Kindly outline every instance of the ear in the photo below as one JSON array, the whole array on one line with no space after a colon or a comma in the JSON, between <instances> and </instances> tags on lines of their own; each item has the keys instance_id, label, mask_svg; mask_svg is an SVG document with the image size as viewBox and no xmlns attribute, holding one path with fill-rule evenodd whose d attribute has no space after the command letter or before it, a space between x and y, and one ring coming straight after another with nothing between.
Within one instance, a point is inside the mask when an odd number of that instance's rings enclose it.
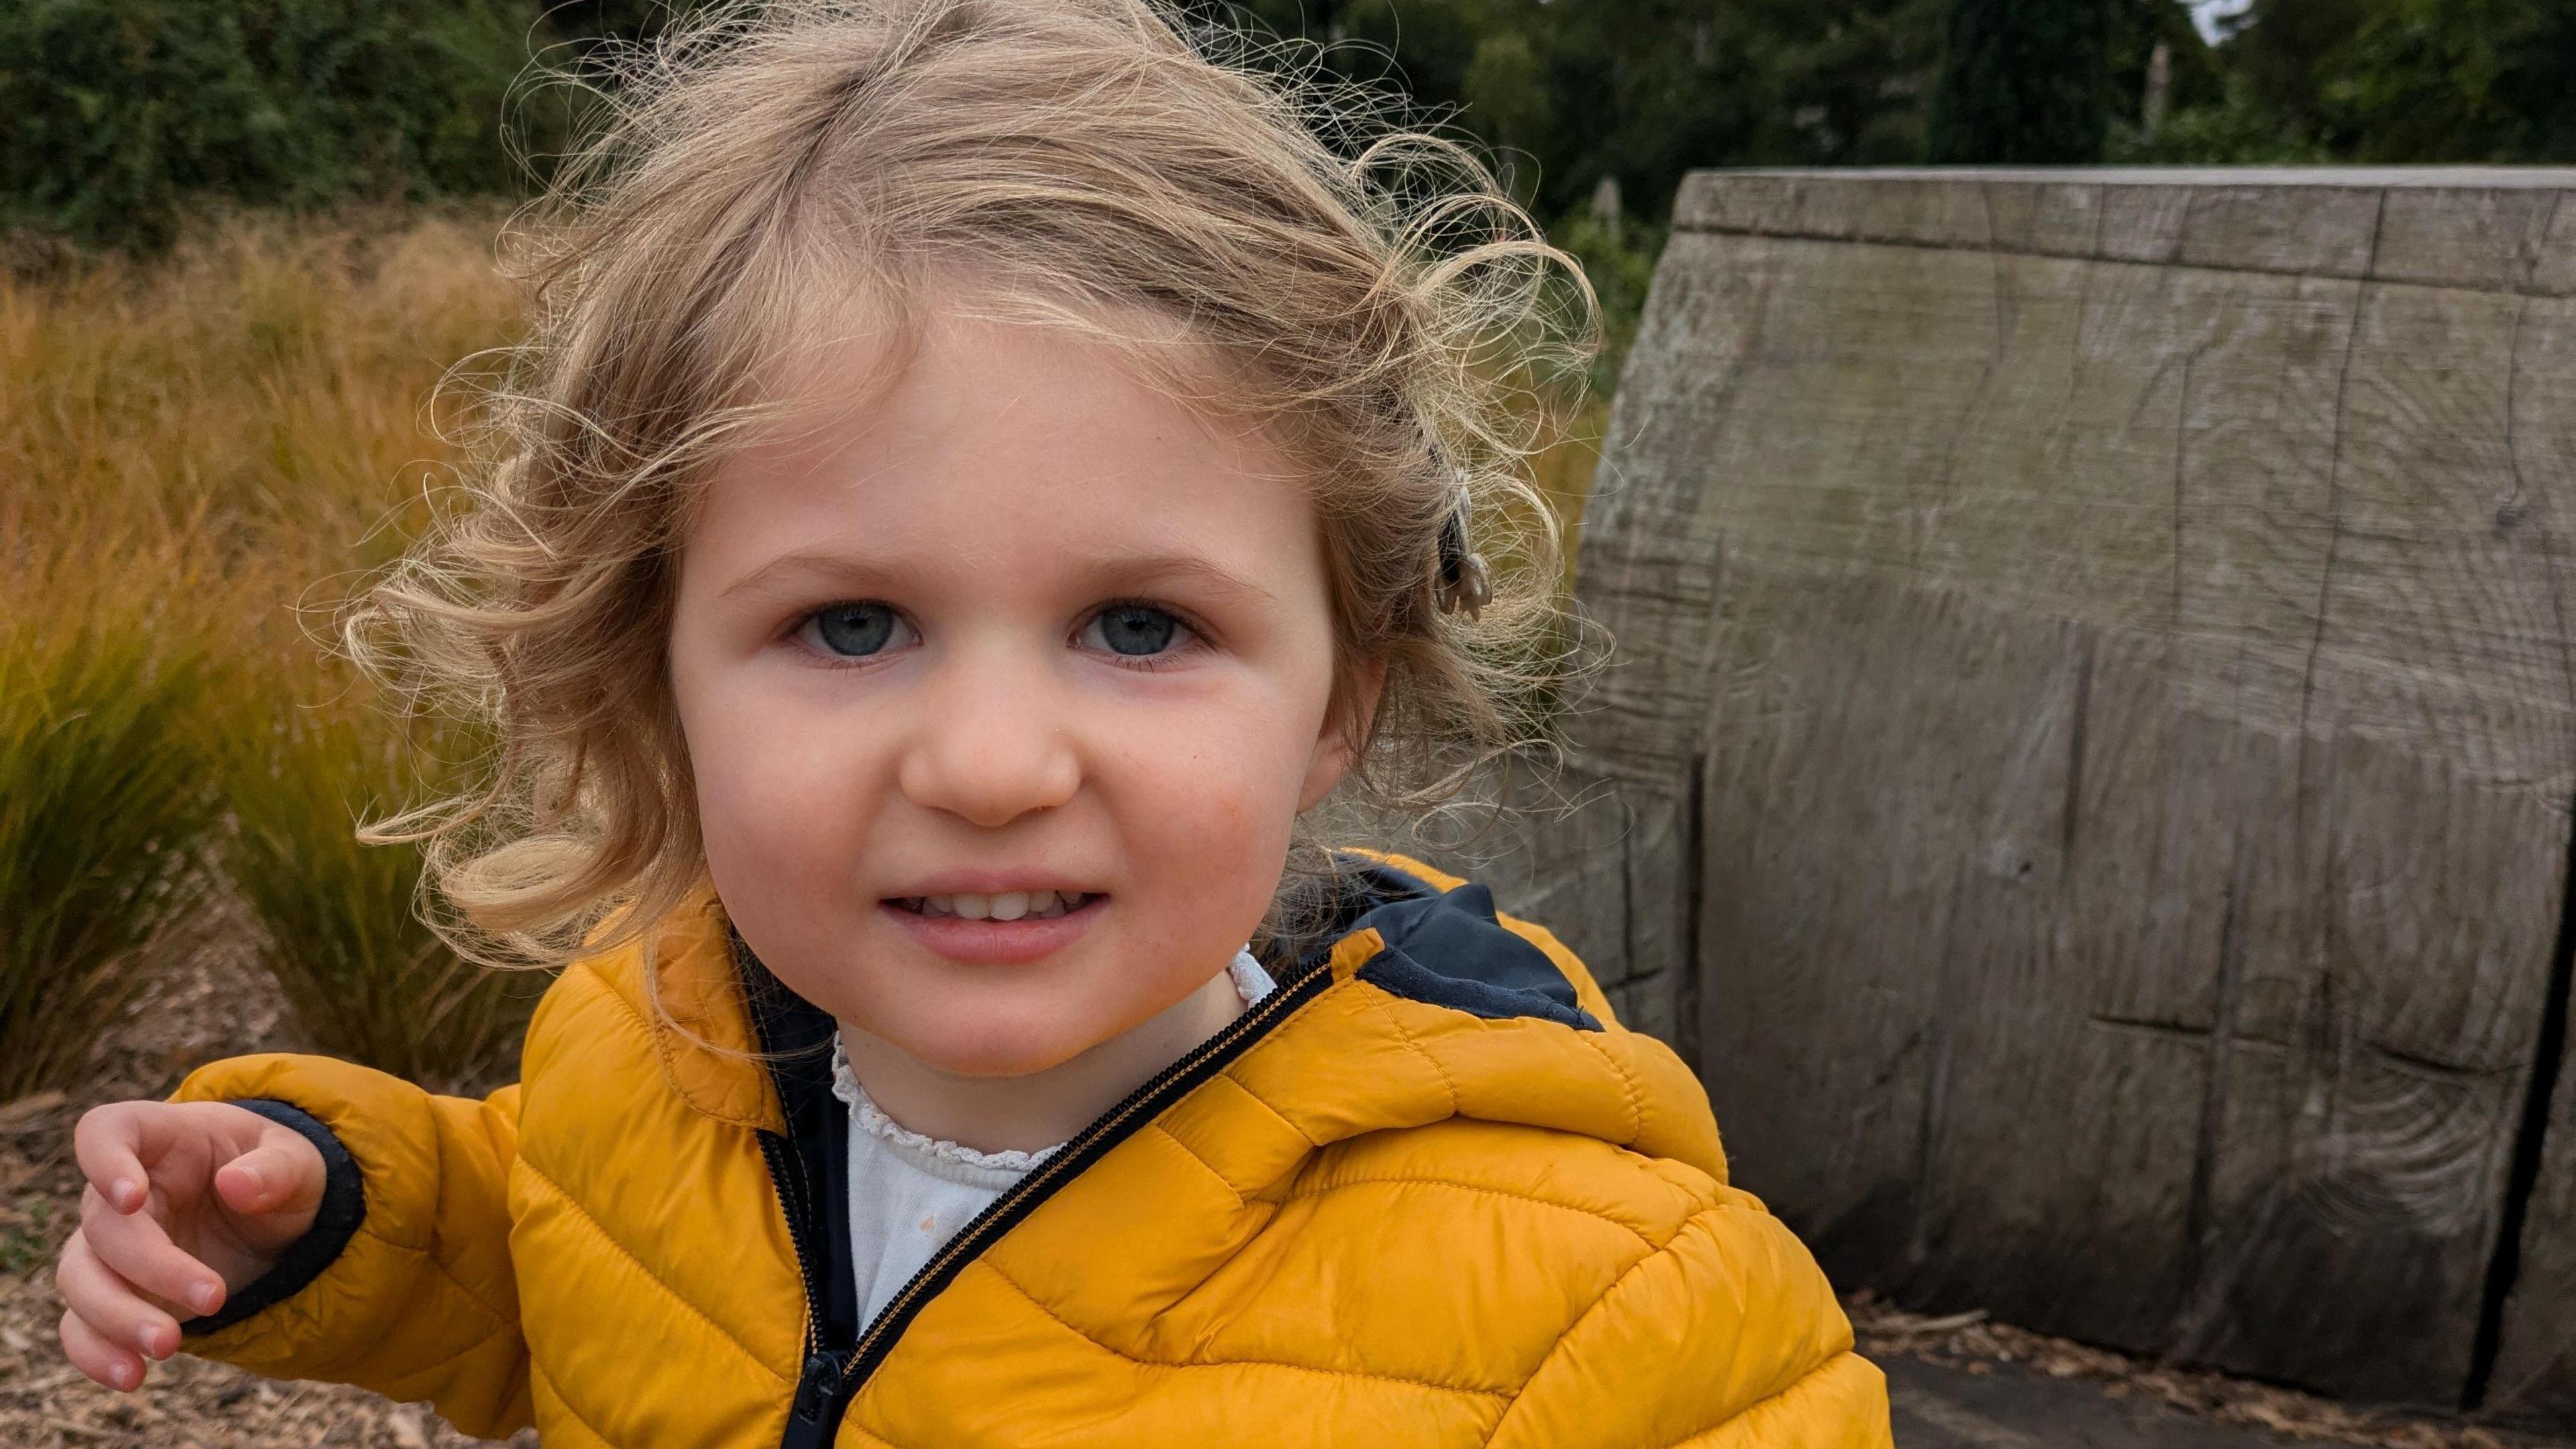
<instances>
[{"instance_id":1,"label":"ear","mask_svg":"<svg viewBox=\"0 0 2576 1449\"><path fill-rule=\"evenodd\" d=\"M1328 711L1317 738L1297 807L1301 814L1317 805L1330 794L1356 762L1358 742L1366 737L1387 676L1387 659L1378 656L1364 661L1353 671L1339 706Z\"/></svg>"}]
</instances>

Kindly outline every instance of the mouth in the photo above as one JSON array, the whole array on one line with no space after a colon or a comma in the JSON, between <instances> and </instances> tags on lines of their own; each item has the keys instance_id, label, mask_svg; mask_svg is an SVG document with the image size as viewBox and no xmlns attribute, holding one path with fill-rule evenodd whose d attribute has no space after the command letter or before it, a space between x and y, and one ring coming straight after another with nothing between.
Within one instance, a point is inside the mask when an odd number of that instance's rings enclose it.
<instances>
[{"instance_id":1,"label":"mouth","mask_svg":"<svg viewBox=\"0 0 2576 1449\"><path fill-rule=\"evenodd\" d=\"M980 966L1025 965L1055 956L1085 938L1110 909L1113 899L1105 892L1045 889L980 893L961 892L882 898L878 906L887 922L924 949L960 964Z\"/></svg>"},{"instance_id":2,"label":"mouth","mask_svg":"<svg viewBox=\"0 0 2576 1449\"><path fill-rule=\"evenodd\" d=\"M919 917L1001 922L1053 920L1078 912L1104 898L1104 893L1050 890L996 892L992 894L956 893L888 898L887 905Z\"/></svg>"}]
</instances>

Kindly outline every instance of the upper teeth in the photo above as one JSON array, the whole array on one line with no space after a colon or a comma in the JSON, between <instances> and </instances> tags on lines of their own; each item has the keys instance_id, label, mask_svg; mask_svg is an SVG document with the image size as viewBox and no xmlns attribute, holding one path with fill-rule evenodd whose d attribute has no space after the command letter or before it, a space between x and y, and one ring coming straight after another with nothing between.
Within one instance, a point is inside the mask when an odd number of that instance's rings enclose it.
<instances>
[{"instance_id":1,"label":"upper teeth","mask_svg":"<svg viewBox=\"0 0 2576 1449\"><path fill-rule=\"evenodd\" d=\"M952 915L971 920L991 919L1001 921L1059 916L1086 899L1083 892L1061 892L1051 890L1013 891L994 894L960 893L913 898L924 915Z\"/></svg>"}]
</instances>

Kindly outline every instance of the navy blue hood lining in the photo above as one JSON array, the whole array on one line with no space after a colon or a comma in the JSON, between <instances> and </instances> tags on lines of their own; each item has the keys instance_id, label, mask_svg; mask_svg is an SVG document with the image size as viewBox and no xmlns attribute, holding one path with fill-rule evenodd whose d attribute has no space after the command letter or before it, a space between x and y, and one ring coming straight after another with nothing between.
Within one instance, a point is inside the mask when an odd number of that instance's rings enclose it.
<instances>
[{"instance_id":1,"label":"navy blue hood lining","mask_svg":"<svg viewBox=\"0 0 2576 1449\"><path fill-rule=\"evenodd\" d=\"M1385 947L1357 970L1357 978L1399 997L1458 1010L1487 1020L1538 1019L1585 1031L1602 1031L1602 1022L1580 1007L1574 987L1543 950L1501 924L1489 888L1470 882L1446 891L1400 868L1348 852L1336 857L1346 868L1323 884L1334 892L1312 934L1292 950L1281 942L1264 962L1285 980L1320 967L1335 943L1358 929L1377 929Z\"/></svg>"},{"instance_id":2,"label":"navy blue hood lining","mask_svg":"<svg viewBox=\"0 0 2576 1449\"><path fill-rule=\"evenodd\" d=\"M1487 1020L1538 1019L1586 1031L1603 1031L1602 1022L1580 1007L1574 986L1542 949L1500 924L1489 888L1468 882L1446 892L1383 904L1360 917L1358 928L1377 928L1386 946L1357 971L1358 978L1397 996L1454 1009Z\"/></svg>"}]
</instances>

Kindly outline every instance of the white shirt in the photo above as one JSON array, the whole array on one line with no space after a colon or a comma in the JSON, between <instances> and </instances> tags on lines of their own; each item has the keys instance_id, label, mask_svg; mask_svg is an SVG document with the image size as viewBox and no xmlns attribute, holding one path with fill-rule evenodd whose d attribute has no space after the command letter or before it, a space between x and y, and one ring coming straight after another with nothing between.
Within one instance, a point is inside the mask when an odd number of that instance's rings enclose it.
<instances>
[{"instance_id":1,"label":"white shirt","mask_svg":"<svg viewBox=\"0 0 2576 1449\"><path fill-rule=\"evenodd\" d=\"M899 1125L877 1107L857 1081L836 1033L833 1058L834 1093L850 1109L848 1193L852 1257L862 1324L870 1322L938 1250L998 1197L1063 1147L1062 1143L1033 1151L981 1152L950 1141L935 1140ZM1246 949L1229 962L1228 975L1247 1009L1275 989L1275 981Z\"/></svg>"}]
</instances>

